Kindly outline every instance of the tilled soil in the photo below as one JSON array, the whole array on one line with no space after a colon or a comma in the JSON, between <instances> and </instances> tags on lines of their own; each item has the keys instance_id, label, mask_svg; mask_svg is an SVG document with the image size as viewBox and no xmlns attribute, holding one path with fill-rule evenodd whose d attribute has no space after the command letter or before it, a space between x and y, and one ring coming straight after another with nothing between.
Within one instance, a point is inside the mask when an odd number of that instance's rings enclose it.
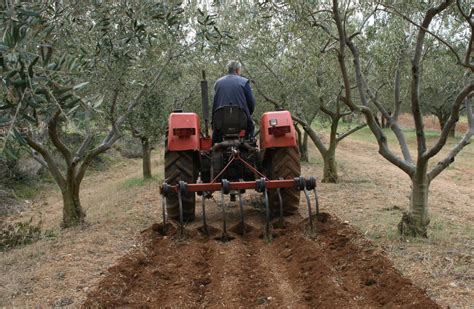
<instances>
[{"instance_id":1,"label":"tilled soil","mask_svg":"<svg viewBox=\"0 0 474 309\"><path fill-rule=\"evenodd\" d=\"M226 243L213 238L220 233L216 230L212 237L205 237L197 231L198 222L188 226L186 239L181 239L173 225L165 237L160 232L161 226L157 225L144 231L137 247L111 267L100 283L89 293L84 307L115 307L119 306L148 308L167 307L250 307L261 306L303 308L376 307L387 307L438 308L437 304L426 296L425 292L414 285L400 274L382 252L365 239L358 231L329 214L322 213L316 222L316 234L309 233L307 221L298 216L289 219L284 229L274 229L272 242L262 239L262 229L258 222L250 220L254 229L245 235L229 234L236 238ZM255 209L245 211L247 216L262 216Z\"/></svg>"}]
</instances>

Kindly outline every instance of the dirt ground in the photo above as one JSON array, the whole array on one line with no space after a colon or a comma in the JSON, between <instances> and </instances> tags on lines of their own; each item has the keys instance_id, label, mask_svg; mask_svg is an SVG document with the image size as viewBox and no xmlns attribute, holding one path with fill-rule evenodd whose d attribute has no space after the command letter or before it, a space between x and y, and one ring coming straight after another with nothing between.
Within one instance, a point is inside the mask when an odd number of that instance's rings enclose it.
<instances>
[{"instance_id":1,"label":"dirt ground","mask_svg":"<svg viewBox=\"0 0 474 309\"><path fill-rule=\"evenodd\" d=\"M326 222L318 222L318 234L310 238L299 221L307 216L304 202L300 206L300 216L292 218L284 236L277 229L275 239L269 244L258 237L263 223L261 213L247 202L246 213L254 230L251 234L226 243L204 239L194 230L198 223L187 228L191 234L186 241L178 241L172 236L162 237L148 227L160 220L159 180L140 183L141 164L139 160L122 161L104 173L88 175L81 191L82 202L87 209L87 226L61 231L58 227L61 216L61 198L55 188L38 194L31 207L8 221L42 217L44 229L51 229L51 236L30 245L0 253L0 306L57 306L85 304L163 306L174 304L228 307L267 305L274 307L333 307L337 305L349 307L436 307L425 294L443 307L468 308L474 305L474 274L472 264L474 245L473 216L474 184L473 145L457 159L455 164L433 182L430 195L431 222L428 240L398 239L395 226L408 205L409 183L405 175L378 155L376 145L363 136L343 140L338 149L340 184L318 184L322 210L330 214ZM303 165L303 175L322 177L322 163L313 148L311 163ZM218 229L221 221L218 207L210 205L210 222ZM153 165L157 180L162 178L161 154L155 153ZM232 206L229 210L232 224L238 221L238 209Z\"/></svg>"},{"instance_id":2,"label":"dirt ground","mask_svg":"<svg viewBox=\"0 0 474 309\"><path fill-rule=\"evenodd\" d=\"M275 234L280 234L268 244L258 236L262 233L258 227L245 236L234 234L235 240L225 243L197 235L191 235L181 242L173 236L164 237L152 230L145 231L138 248L121 259L111 269L95 290L89 294L85 306L114 307L130 306L144 308L175 307L216 307L253 307L268 305L275 308L286 307L296 308L379 307L436 308L437 304L427 297L423 291L413 285L410 280L402 277L389 260L378 252L376 248L351 227L322 212L317 223L317 232L313 238L308 233L305 222L290 225L283 230L274 230ZM249 210L246 217L261 215Z\"/></svg>"},{"instance_id":3,"label":"dirt ground","mask_svg":"<svg viewBox=\"0 0 474 309\"><path fill-rule=\"evenodd\" d=\"M439 122L436 116L430 115L432 116L425 116L424 119L424 127L425 129L434 130L440 130L440 127ZM406 113L400 115L399 120L401 127L408 128L413 128L414 126L414 121L412 115ZM461 121L456 124L456 134L461 134L465 132L468 127L468 123L464 122Z\"/></svg>"}]
</instances>

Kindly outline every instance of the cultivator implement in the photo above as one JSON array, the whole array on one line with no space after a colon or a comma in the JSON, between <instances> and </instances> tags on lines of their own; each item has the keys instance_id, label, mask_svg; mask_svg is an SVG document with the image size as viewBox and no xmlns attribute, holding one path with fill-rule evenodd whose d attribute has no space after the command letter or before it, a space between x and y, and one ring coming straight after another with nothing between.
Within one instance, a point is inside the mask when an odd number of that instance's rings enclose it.
<instances>
[{"instance_id":1,"label":"cultivator implement","mask_svg":"<svg viewBox=\"0 0 474 309\"><path fill-rule=\"evenodd\" d=\"M212 192L220 191L222 214L223 220L221 241L229 241L229 236L227 230L227 225L225 195L230 194L232 190L237 192L239 201L240 219L241 226L245 227L245 222L242 195L242 190L255 190L263 195L265 211L265 219L264 236L266 240L271 240L271 214L268 195L268 190L276 190L279 202L279 222L283 224L283 211L284 207L281 192L282 189L295 189L303 192L305 196L307 205L309 232L314 234L315 230L313 215L313 211L309 192L313 191L315 198L315 209L317 216L319 213L319 205L316 187L316 179L313 177L306 178L302 177L297 177L293 179L268 180L267 178L263 177L254 181L229 181L223 178L220 182L204 183L188 183L184 181L180 181L175 185L171 185L167 183L163 183L160 189L163 199L162 207L163 221L163 226L166 226L167 222L166 210L167 206L167 197L173 192L178 195L179 209L179 236L185 237L185 228L182 197L190 193L201 193L202 197L202 213L203 233L209 237L209 230L206 217L206 195ZM243 235L247 231L243 227Z\"/></svg>"}]
</instances>

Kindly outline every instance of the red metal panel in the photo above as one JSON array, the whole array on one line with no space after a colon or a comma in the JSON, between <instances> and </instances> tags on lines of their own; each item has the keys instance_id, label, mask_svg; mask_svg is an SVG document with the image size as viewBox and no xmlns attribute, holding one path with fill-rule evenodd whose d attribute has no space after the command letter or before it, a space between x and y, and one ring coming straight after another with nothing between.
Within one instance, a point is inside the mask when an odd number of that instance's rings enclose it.
<instances>
[{"instance_id":1,"label":"red metal panel","mask_svg":"<svg viewBox=\"0 0 474 309\"><path fill-rule=\"evenodd\" d=\"M275 111L271 112L267 112L262 115L261 122L260 141L260 145L262 150L269 148L276 147L292 147L297 145L296 133L290 112L286 111ZM289 126L289 130L289 132L285 133L287 130L279 130L279 132L284 132L281 134L271 134L272 127L276 128Z\"/></svg>"},{"instance_id":2,"label":"red metal panel","mask_svg":"<svg viewBox=\"0 0 474 309\"><path fill-rule=\"evenodd\" d=\"M199 116L194 113L171 113L169 117L168 124L168 148L170 151L199 150L200 148L200 123ZM174 134L174 132L180 132L183 130L174 130L177 129L193 129L195 134L189 135Z\"/></svg>"},{"instance_id":3,"label":"red metal panel","mask_svg":"<svg viewBox=\"0 0 474 309\"><path fill-rule=\"evenodd\" d=\"M201 150L205 151L209 151L211 149L212 145L212 139L210 138L201 138L200 141L200 146Z\"/></svg>"}]
</instances>

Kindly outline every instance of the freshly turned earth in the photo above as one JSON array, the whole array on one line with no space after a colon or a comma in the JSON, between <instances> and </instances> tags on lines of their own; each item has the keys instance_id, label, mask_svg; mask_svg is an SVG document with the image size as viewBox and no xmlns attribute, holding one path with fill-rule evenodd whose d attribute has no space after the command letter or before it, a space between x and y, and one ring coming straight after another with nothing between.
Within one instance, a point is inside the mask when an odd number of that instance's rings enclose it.
<instances>
[{"instance_id":1,"label":"freshly turned earth","mask_svg":"<svg viewBox=\"0 0 474 309\"><path fill-rule=\"evenodd\" d=\"M211 237L205 237L198 232L199 221L186 227L187 235L184 240L178 237L175 226L170 226L167 237L160 234L162 227L157 224L142 233L141 242L136 248L117 262L98 285L90 292L84 306L89 307L115 307L119 306L152 308L163 307L252 307L259 306L305 308L375 307L434 308L440 307L426 295L424 291L416 287L399 273L381 251L375 247L354 229L331 215L322 213L316 222L317 232L313 234L308 233L307 222L299 217L288 219L285 229L273 229L273 239L270 243L262 239L262 229L261 214L252 208L246 214L253 229L245 235L230 233L235 239L225 243L215 239L221 234L216 224L218 217L210 220L215 228Z\"/></svg>"}]
</instances>

